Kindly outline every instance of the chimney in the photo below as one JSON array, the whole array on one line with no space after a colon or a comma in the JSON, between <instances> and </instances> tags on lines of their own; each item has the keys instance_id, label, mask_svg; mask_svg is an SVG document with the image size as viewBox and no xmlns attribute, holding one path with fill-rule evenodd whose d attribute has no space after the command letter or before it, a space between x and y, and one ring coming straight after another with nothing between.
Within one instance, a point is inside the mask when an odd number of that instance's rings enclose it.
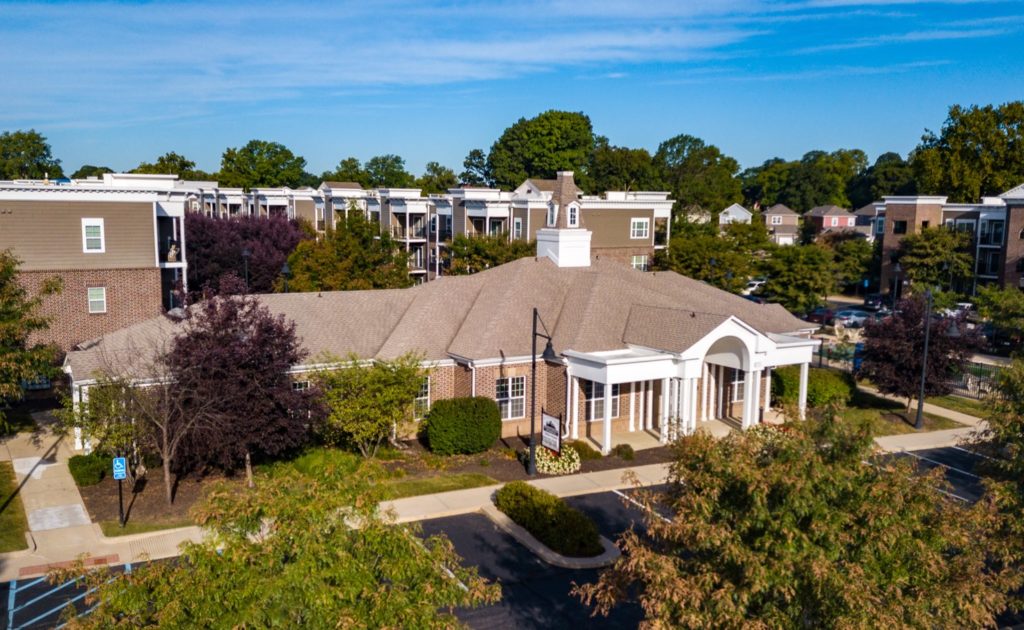
<instances>
[{"instance_id":1,"label":"chimney","mask_svg":"<svg viewBox=\"0 0 1024 630\"><path fill-rule=\"evenodd\" d=\"M537 257L549 257L558 267L590 267L590 246L592 233L584 228L582 218L582 209L572 171L558 171L556 177L556 184L550 203L556 214L554 225L546 227L537 231Z\"/></svg>"}]
</instances>

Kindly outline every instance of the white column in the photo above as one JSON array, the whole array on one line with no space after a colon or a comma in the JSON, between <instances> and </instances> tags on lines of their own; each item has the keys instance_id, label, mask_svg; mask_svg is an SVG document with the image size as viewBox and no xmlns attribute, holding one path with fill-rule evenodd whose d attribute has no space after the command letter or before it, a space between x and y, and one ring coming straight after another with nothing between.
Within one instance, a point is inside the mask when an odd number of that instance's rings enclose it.
<instances>
[{"instance_id":1,"label":"white column","mask_svg":"<svg viewBox=\"0 0 1024 630\"><path fill-rule=\"evenodd\" d=\"M688 429L691 420L690 413L692 407L691 403L692 399L692 386L691 379L683 379L679 381L682 390L681 403L681 410L677 417L676 436L677 437Z\"/></svg>"},{"instance_id":2,"label":"white column","mask_svg":"<svg viewBox=\"0 0 1024 630\"><path fill-rule=\"evenodd\" d=\"M654 381L652 380L647 381L647 411L646 426L647 430L653 430L653 423L655 410L654 405Z\"/></svg>"},{"instance_id":3,"label":"white column","mask_svg":"<svg viewBox=\"0 0 1024 630\"><path fill-rule=\"evenodd\" d=\"M766 418L771 406L771 367L765 369L764 374L764 398L763 409Z\"/></svg>"},{"instance_id":4,"label":"white column","mask_svg":"<svg viewBox=\"0 0 1024 630\"><path fill-rule=\"evenodd\" d=\"M612 399L611 395L612 389L612 384L605 383L604 387L603 440L602 447L602 453L606 455L610 453L611 447L611 423Z\"/></svg>"},{"instance_id":5,"label":"white column","mask_svg":"<svg viewBox=\"0 0 1024 630\"><path fill-rule=\"evenodd\" d=\"M741 419L741 428L745 429L753 425L753 413L752 404L754 397L754 386L753 371L745 371L743 383L743 399Z\"/></svg>"},{"instance_id":6,"label":"white column","mask_svg":"<svg viewBox=\"0 0 1024 630\"><path fill-rule=\"evenodd\" d=\"M647 419L645 402L646 398L646 381L640 381L639 384L640 385L638 395L638 417L640 430L643 430L647 428Z\"/></svg>"},{"instance_id":7,"label":"white column","mask_svg":"<svg viewBox=\"0 0 1024 630\"><path fill-rule=\"evenodd\" d=\"M690 402L691 406L690 411L690 424L685 430L687 435L692 434L696 430L698 414L698 401L699 397L698 380L695 378L690 380L690 385L691 391Z\"/></svg>"},{"instance_id":8,"label":"white column","mask_svg":"<svg viewBox=\"0 0 1024 630\"><path fill-rule=\"evenodd\" d=\"M662 443L668 442L667 422L669 399L669 379L664 377L661 381L659 427L659 431Z\"/></svg>"},{"instance_id":9,"label":"white column","mask_svg":"<svg viewBox=\"0 0 1024 630\"><path fill-rule=\"evenodd\" d=\"M571 412L572 422L572 438L575 440L579 438L579 378L574 376L572 378L571 396L572 400Z\"/></svg>"},{"instance_id":10,"label":"white column","mask_svg":"<svg viewBox=\"0 0 1024 630\"><path fill-rule=\"evenodd\" d=\"M709 391L710 371L706 363L702 363L702 374L700 387L702 388L701 415L700 420L705 421L709 418Z\"/></svg>"},{"instance_id":11,"label":"white column","mask_svg":"<svg viewBox=\"0 0 1024 630\"><path fill-rule=\"evenodd\" d=\"M635 382L631 382L629 385L629 432L635 432Z\"/></svg>"},{"instance_id":12,"label":"white column","mask_svg":"<svg viewBox=\"0 0 1024 630\"><path fill-rule=\"evenodd\" d=\"M809 371L809 363L801 363L800 368L799 395L798 401L799 419L804 421L806 418L807 392L807 387Z\"/></svg>"},{"instance_id":13,"label":"white column","mask_svg":"<svg viewBox=\"0 0 1024 630\"><path fill-rule=\"evenodd\" d=\"M752 380L752 392L750 426L756 425L760 423L760 394L762 383L762 370L754 370L748 375Z\"/></svg>"}]
</instances>

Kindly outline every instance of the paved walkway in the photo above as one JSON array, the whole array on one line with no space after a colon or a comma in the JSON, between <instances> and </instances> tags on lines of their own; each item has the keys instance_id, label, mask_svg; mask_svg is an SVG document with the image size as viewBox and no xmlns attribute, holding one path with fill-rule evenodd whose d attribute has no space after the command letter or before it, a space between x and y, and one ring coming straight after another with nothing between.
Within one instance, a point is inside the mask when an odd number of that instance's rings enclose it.
<instances>
[{"instance_id":1,"label":"paved walkway","mask_svg":"<svg viewBox=\"0 0 1024 630\"><path fill-rule=\"evenodd\" d=\"M953 446L968 440L977 432L987 428L985 421L981 418L925 402L924 412L949 419L966 426L962 428L876 437L875 442L881 449L891 452L908 451ZM888 400L905 404L905 399L880 393L876 388L860 385L859 389Z\"/></svg>"}]
</instances>

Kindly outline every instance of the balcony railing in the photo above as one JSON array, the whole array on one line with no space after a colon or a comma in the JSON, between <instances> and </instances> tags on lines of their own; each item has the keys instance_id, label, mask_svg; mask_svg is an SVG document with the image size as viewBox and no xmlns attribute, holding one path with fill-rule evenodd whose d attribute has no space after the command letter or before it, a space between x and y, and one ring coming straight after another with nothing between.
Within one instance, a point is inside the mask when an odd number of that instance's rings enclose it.
<instances>
[{"instance_id":1,"label":"balcony railing","mask_svg":"<svg viewBox=\"0 0 1024 630\"><path fill-rule=\"evenodd\" d=\"M403 226L391 226L391 234L392 238L401 239L422 239L426 238L426 230L424 226L411 226L408 230Z\"/></svg>"}]
</instances>

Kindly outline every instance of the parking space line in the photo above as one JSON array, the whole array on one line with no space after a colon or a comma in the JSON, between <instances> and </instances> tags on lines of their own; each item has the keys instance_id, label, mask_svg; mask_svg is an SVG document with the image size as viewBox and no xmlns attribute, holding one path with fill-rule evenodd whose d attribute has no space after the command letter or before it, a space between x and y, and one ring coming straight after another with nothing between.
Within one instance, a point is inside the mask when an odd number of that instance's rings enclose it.
<instances>
[{"instance_id":1,"label":"parking space line","mask_svg":"<svg viewBox=\"0 0 1024 630\"><path fill-rule=\"evenodd\" d=\"M630 503L642 509L643 510L651 513L662 519L665 523L671 523L671 519L668 518L654 510L645 506L622 492L618 490L612 490L613 493L625 499Z\"/></svg>"},{"instance_id":2,"label":"parking space line","mask_svg":"<svg viewBox=\"0 0 1024 630\"><path fill-rule=\"evenodd\" d=\"M981 479L981 476L975 474L926 457L916 454L912 451L902 451L906 454L916 458L962 474L977 479Z\"/></svg>"},{"instance_id":3,"label":"parking space line","mask_svg":"<svg viewBox=\"0 0 1024 630\"><path fill-rule=\"evenodd\" d=\"M992 461L998 461L997 459L984 454L973 451L955 445L950 447L951 448L967 453L973 456L986 459Z\"/></svg>"}]
</instances>

